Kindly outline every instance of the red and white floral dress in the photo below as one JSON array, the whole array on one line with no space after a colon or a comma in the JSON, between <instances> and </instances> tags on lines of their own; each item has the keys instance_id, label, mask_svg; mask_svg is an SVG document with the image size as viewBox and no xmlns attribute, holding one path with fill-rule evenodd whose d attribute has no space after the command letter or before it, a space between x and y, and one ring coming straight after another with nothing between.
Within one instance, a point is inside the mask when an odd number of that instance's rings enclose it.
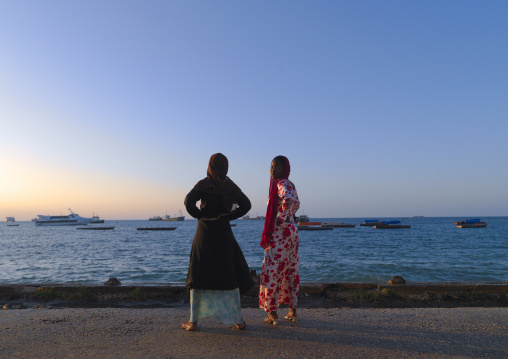
<instances>
[{"instance_id":1,"label":"red and white floral dress","mask_svg":"<svg viewBox=\"0 0 508 359\"><path fill-rule=\"evenodd\" d=\"M298 253L298 231L297 226L294 221L294 215L299 208L300 204L296 190L292 182L286 179L282 179L277 182L278 197L277 216L274 226L272 243L265 253L260 279L260 286L259 307L264 309L267 312L275 311L281 303L289 304L290 308L297 309L297 301L299 290L299 272L298 268L299 264Z\"/></svg>"}]
</instances>

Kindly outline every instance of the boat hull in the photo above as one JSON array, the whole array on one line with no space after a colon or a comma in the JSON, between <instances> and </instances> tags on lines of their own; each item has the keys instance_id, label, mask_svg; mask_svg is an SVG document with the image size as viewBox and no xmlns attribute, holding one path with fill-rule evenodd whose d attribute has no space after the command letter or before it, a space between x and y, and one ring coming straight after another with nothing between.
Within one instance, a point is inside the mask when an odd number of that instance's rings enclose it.
<instances>
[{"instance_id":1,"label":"boat hull","mask_svg":"<svg viewBox=\"0 0 508 359\"><path fill-rule=\"evenodd\" d=\"M157 231L161 231L174 230L177 228L175 227L139 227L141 228L137 228L137 230Z\"/></svg>"},{"instance_id":2,"label":"boat hull","mask_svg":"<svg viewBox=\"0 0 508 359\"><path fill-rule=\"evenodd\" d=\"M71 226L82 225L86 225L90 222L87 221L69 220L64 220L60 221L36 221L35 224L37 226Z\"/></svg>"},{"instance_id":3,"label":"boat hull","mask_svg":"<svg viewBox=\"0 0 508 359\"><path fill-rule=\"evenodd\" d=\"M483 228L487 227L487 224L485 223L476 223L472 224L461 224L457 225L457 228Z\"/></svg>"},{"instance_id":4,"label":"boat hull","mask_svg":"<svg viewBox=\"0 0 508 359\"><path fill-rule=\"evenodd\" d=\"M401 225L397 224L393 225L383 224L378 224L373 227L376 229L396 229L407 228L411 228L411 225Z\"/></svg>"},{"instance_id":5,"label":"boat hull","mask_svg":"<svg viewBox=\"0 0 508 359\"><path fill-rule=\"evenodd\" d=\"M112 230L116 227L114 226L110 226L112 227L78 227L75 229L82 230Z\"/></svg>"},{"instance_id":6,"label":"boat hull","mask_svg":"<svg viewBox=\"0 0 508 359\"><path fill-rule=\"evenodd\" d=\"M319 226L299 225L298 228L298 230L318 231L319 230L333 230L333 227L329 226Z\"/></svg>"},{"instance_id":7,"label":"boat hull","mask_svg":"<svg viewBox=\"0 0 508 359\"><path fill-rule=\"evenodd\" d=\"M184 218L186 217L176 217L172 218L163 218L162 221L184 221Z\"/></svg>"}]
</instances>

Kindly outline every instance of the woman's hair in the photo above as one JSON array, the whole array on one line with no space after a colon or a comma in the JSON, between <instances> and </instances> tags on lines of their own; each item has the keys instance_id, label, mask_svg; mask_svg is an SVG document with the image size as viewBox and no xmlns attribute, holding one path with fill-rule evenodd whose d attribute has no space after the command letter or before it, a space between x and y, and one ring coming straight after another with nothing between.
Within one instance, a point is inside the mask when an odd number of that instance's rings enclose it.
<instances>
[{"instance_id":1,"label":"woman's hair","mask_svg":"<svg viewBox=\"0 0 508 359\"><path fill-rule=\"evenodd\" d=\"M284 156L280 155L278 156L277 156L271 161L274 162L278 165L281 165L284 170L285 164L285 162L286 158Z\"/></svg>"}]
</instances>

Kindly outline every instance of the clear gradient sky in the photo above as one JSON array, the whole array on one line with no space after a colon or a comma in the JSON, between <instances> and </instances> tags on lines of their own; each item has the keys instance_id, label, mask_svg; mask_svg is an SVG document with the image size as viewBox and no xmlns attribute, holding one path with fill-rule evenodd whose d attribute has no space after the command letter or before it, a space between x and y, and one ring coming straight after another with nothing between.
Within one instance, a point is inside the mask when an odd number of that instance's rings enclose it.
<instances>
[{"instance_id":1,"label":"clear gradient sky","mask_svg":"<svg viewBox=\"0 0 508 359\"><path fill-rule=\"evenodd\" d=\"M230 176L252 200L251 216L265 214L271 161L278 154L288 156L304 213L311 217L508 216L508 1L500 1L144 1L29 1L3 0L0 6L0 216L14 215L17 220L28 220L39 214L66 214L69 207L84 217L95 213L106 219L141 219L184 211L184 197L197 181L205 176L209 155L222 151L230 160Z\"/></svg>"}]
</instances>

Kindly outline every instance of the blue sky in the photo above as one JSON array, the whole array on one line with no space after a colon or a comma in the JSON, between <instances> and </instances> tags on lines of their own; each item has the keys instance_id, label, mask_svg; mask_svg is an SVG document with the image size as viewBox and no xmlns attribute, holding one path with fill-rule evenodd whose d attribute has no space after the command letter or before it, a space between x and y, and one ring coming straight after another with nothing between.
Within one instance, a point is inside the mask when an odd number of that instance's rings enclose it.
<instances>
[{"instance_id":1,"label":"blue sky","mask_svg":"<svg viewBox=\"0 0 508 359\"><path fill-rule=\"evenodd\" d=\"M508 215L508 146L507 142L508 54L508 3L503 1L258 1L3 1L0 5L0 215L13 215L24 221L41 214L67 213L67 207L86 217L95 212L108 219L140 219L183 211L184 196L205 173L210 154L222 152L230 159L230 176L253 202L252 215L265 213L271 159L280 154L288 156L304 213L312 217L478 216Z\"/></svg>"}]
</instances>

